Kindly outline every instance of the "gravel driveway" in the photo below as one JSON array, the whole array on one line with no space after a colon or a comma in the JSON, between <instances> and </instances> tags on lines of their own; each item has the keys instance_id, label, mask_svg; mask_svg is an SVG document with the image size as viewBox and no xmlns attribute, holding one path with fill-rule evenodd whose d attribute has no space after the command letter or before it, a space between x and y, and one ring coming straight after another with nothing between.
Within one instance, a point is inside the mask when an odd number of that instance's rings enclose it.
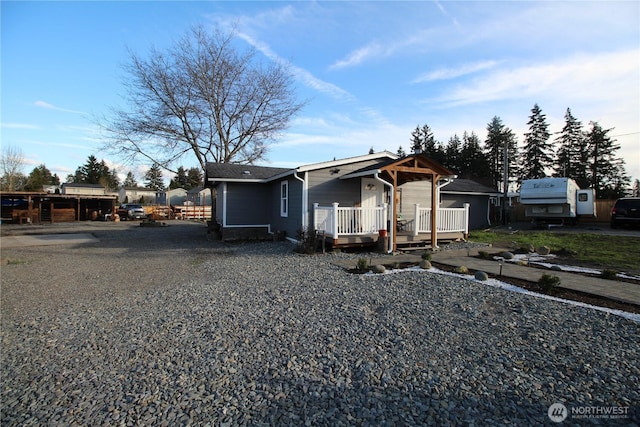
<instances>
[{"instance_id":1,"label":"gravel driveway","mask_svg":"<svg viewBox=\"0 0 640 427\"><path fill-rule=\"evenodd\" d=\"M330 263L338 257L359 257L350 254L296 255L289 243L229 244L207 241L204 225L175 221L165 228L142 228L136 224L90 224L47 231L88 232L98 238L98 243L2 249L1 329L2 357L1 425L363 425L552 425L546 411L552 403L565 403L571 424L637 425L640 408L640 324L602 312L518 294L448 276L416 272L388 275L352 275ZM584 418L584 407L621 408L623 419Z\"/></svg>"}]
</instances>

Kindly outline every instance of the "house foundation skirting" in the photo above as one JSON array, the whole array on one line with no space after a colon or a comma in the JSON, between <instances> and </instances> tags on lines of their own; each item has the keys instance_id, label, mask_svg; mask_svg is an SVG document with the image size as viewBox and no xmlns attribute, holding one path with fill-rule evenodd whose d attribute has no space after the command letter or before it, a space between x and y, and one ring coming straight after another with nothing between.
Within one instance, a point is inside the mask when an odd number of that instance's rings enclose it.
<instances>
[{"instance_id":1,"label":"house foundation skirting","mask_svg":"<svg viewBox=\"0 0 640 427\"><path fill-rule=\"evenodd\" d=\"M271 228L269 224L263 225L227 225L222 228L222 240L226 241L243 240L267 240L273 238L273 233L271 232Z\"/></svg>"}]
</instances>

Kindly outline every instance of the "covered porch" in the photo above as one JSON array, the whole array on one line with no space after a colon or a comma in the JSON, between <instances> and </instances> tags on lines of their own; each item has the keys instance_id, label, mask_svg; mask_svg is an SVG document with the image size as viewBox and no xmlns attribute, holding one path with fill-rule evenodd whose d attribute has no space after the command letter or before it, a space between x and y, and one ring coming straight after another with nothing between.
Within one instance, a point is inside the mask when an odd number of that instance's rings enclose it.
<instances>
[{"instance_id":1,"label":"covered porch","mask_svg":"<svg viewBox=\"0 0 640 427\"><path fill-rule=\"evenodd\" d=\"M450 182L455 176L453 172L422 154L417 153L398 159L392 159L340 176L341 181L357 179L361 181L363 189L361 193L361 206L354 206L354 210L380 208L379 223L370 224L370 228L354 229L345 228L341 230L341 221L336 212L331 213L337 222L336 224L328 223L326 228L317 228L336 235L337 244L341 243L340 233L347 233L348 238L360 235L359 239L372 239L382 230L386 230L388 238L387 250L391 252L397 250L398 244L402 244L409 240L425 242L433 248L437 248L438 238L444 239L444 233L459 233L460 237L468 232L468 208L453 210L440 210L438 200L439 188ZM400 211L400 206L404 205L406 210L406 200L409 193L417 204L410 216L412 221L403 220L403 215L408 213ZM382 198L389 206L385 207L381 202L371 203ZM412 190L408 193L401 189ZM318 217L320 226L322 218ZM375 197L371 193L377 192ZM426 206L419 206L422 202Z\"/></svg>"}]
</instances>

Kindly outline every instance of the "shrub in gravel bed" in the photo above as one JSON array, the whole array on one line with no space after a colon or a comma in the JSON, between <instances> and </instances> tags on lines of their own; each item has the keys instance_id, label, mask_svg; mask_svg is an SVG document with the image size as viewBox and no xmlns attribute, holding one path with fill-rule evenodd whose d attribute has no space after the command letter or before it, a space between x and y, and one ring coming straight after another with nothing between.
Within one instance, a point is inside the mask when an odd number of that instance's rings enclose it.
<instances>
[{"instance_id":1,"label":"shrub in gravel bed","mask_svg":"<svg viewBox=\"0 0 640 427\"><path fill-rule=\"evenodd\" d=\"M558 276L546 274L543 274L538 281L538 285L546 292L550 291L556 288L561 284L561 280Z\"/></svg>"},{"instance_id":2,"label":"shrub in gravel bed","mask_svg":"<svg viewBox=\"0 0 640 427\"><path fill-rule=\"evenodd\" d=\"M465 266L459 266L455 268L455 272L459 274L468 274L469 272L468 268Z\"/></svg>"}]
</instances>

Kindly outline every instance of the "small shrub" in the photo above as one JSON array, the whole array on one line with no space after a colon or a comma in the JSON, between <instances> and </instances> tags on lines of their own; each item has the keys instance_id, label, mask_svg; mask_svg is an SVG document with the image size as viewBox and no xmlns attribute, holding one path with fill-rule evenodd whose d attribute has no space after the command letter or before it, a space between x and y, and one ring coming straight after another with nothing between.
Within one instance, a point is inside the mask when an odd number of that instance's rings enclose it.
<instances>
[{"instance_id":1,"label":"small shrub","mask_svg":"<svg viewBox=\"0 0 640 427\"><path fill-rule=\"evenodd\" d=\"M539 280L538 279L538 284L543 290L547 292L552 290L560 286L561 282L560 278L558 276L546 274L543 274Z\"/></svg>"},{"instance_id":2,"label":"small shrub","mask_svg":"<svg viewBox=\"0 0 640 427\"><path fill-rule=\"evenodd\" d=\"M617 280L617 272L613 270L607 269L606 269L601 272L601 276L603 279L612 280Z\"/></svg>"},{"instance_id":3,"label":"small shrub","mask_svg":"<svg viewBox=\"0 0 640 427\"><path fill-rule=\"evenodd\" d=\"M365 258L358 258L356 266L357 270L363 272L368 270L369 264L368 260Z\"/></svg>"},{"instance_id":4,"label":"small shrub","mask_svg":"<svg viewBox=\"0 0 640 427\"><path fill-rule=\"evenodd\" d=\"M468 274L469 272L468 268L465 266L460 266L455 268L454 272L460 274Z\"/></svg>"},{"instance_id":5,"label":"small shrub","mask_svg":"<svg viewBox=\"0 0 640 427\"><path fill-rule=\"evenodd\" d=\"M432 259L432 254L429 252L424 252L421 257L423 259L421 260L431 261Z\"/></svg>"},{"instance_id":6,"label":"small shrub","mask_svg":"<svg viewBox=\"0 0 640 427\"><path fill-rule=\"evenodd\" d=\"M476 271L474 275L475 279L480 281L484 281L488 280L488 274L482 271Z\"/></svg>"},{"instance_id":7,"label":"small shrub","mask_svg":"<svg viewBox=\"0 0 640 427\"><path fill-rule=\"evenodd\" d=\"M305 254L315 254L318 247L318 243L317 234L315 230L302 228L297 230L296 235L298 243L296 250L297 252ZM324 242L321 243L324 244Z\"/></svg>"},{"instance_id":8,"label":"small shrub","mask_svg":"<svg viewBox=\"0 0 640 427\"><path fill-rule=\"evenodd\" d=\"M489 253L486 251L482 251L482 250L478 252L478 256L483 259L488 259L489 257Z\"/></svg>"}]
</instances>

